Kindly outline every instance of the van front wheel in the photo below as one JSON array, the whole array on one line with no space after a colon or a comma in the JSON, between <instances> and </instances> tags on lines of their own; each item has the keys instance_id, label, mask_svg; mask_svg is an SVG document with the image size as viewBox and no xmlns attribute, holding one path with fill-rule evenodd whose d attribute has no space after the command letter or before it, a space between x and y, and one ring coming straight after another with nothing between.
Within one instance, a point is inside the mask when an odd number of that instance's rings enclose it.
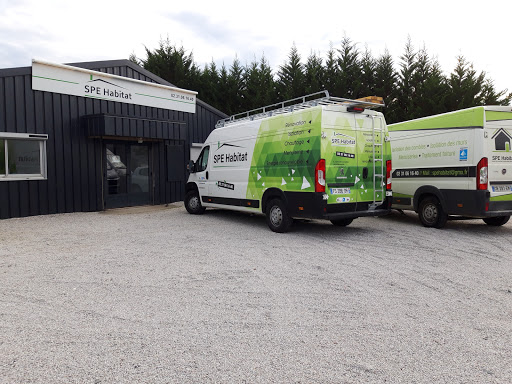
<instances>
[{"instance_id":1,"label":"van front wheel","mask_svg":"<svg viewBox=\"0 0 512 384\"><path fill-rule=\"evenodd\" d=\"M269 227L272 231L279 233L283 233L288 231L293 221L293 220L287 213L285 205L281 199L273 199L267 204L266 211L266 220Z\"/></svg>"},{"instance_id":2,"label":"van front wheel","mask_svg":"<svg viewBox=\"0 0 512 384\"><path fill-rule=\"evenodd\" d=\"M201 204L199 195L198 191L192 190L187 193L185 199L185 207L187 211L191 214L202 214L205 210L205 209Z\"/></svg>"},{"instance_id":3,"label":"van front wheel","mask_svg":"<svg viewBox=\"0 0 512 384\"><path fill-rule=\"evenodd\" d=\"M447 219L447 215L442 208L441 204L437 198L433 196L430 196L423 199L420 204L419 211L419 217L422 224L426 227L442 228L446 223Z\"/></svg>"},{"instance_id":4,"label":"van front wheel","mask_svg":"<svg viewBox=\"0 0 512 384\"><path fill-rule=\"evenodd\" d=\"M509 221L510 217L511 216L499 216L497 217L492 217L483 219L483 220L487 225L494 226L501 226L505 224Z\"/></svg>"}]
</instances>

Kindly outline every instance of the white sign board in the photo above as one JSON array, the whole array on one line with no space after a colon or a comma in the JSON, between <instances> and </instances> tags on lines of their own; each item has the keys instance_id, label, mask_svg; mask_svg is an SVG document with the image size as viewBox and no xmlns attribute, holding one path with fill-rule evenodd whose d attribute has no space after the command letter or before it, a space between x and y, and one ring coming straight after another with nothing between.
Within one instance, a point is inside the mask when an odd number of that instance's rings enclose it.
<instances>
[{"instance_id":1,"label":"white sign board","mask_svg":"<svg viewBox=\"0 0 512 384\"><path fill-rule=\"evenodd\" d=\"M37 90L119 102L186 112L195 113L196 96L197 92L138 80L65 65L49 63L33 59L32 68L32 89Z\"/></svg>"}]
</instances>

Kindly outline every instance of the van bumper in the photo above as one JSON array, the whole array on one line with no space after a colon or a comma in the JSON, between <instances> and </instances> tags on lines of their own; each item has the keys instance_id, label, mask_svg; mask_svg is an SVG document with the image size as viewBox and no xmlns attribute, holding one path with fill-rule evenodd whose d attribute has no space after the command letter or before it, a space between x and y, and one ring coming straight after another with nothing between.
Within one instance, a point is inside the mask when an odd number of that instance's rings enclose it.
<instances>
[{"instance_id":1,"label":"van bumper","mask_svg":"<svg viewBox=\"0 0 512 384\"><path fill-rule=\"evenodd\" d=\"M489 204L489 211L486 212L486 217L507 216L511 216L512 214L512 201L490 201Z\"/></svg>"},{"instance_id":2,"label":"van bumper","mask_svg":"<svg viewBox=\"0 0 512 384\"><path fill-rule=\"evenodd\" d=\"M381 205L372 208L372 202L343 203L335 204L328 204L323 198L324 193L312 192L284 192L286 198L287 210L291 217L298 218L324 219L331 220L346 218L353 218L367 216L381 216L389 213L391 206L391 197L387 197Z\"/></svg>"},{"instance_id":3,"label":"van bumper","mask_svg":"<svg viewBox=\"0 0 512 384\"><path fill-rule=\"evenodd\" d=\"M479 191L473 190L441 190L443 198L443 208L448 215L454 215L475 218L482 218L502 216L508 216L512 215L512 201L490 201L490 192L486 190Z\"/></svg>"}]
</instances>

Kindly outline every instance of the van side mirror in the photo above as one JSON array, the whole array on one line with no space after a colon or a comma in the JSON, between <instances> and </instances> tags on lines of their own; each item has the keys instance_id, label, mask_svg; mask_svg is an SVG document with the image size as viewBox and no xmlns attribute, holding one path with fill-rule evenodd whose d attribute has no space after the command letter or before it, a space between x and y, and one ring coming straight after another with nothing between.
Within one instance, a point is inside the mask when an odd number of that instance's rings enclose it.
<instances>
[{"instance_id":1,"label":"van side mirror","mask_svg":"<svg viewBox=\"0 0 512 384\"><path fill-rule=\"evenodd\" d=\"M191 173L195 173L195 164L193 160L190 160L187 166L187 170Z\"/></svg>"}]
</instances>

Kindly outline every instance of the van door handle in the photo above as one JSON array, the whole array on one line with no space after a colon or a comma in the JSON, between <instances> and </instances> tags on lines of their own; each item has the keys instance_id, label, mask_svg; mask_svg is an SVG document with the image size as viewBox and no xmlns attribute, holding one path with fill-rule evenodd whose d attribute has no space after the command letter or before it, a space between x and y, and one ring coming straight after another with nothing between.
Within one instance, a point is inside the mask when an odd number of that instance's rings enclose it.
<instances>
[{"instance_id":1,"label":"van door handle","mask_svg":"<svg viewBox=\"0 0 512 384\"><path fill-rule=\"evenodd\" d=\"M366 179L368 176L368 169L369 168L365 167L363 169L363 179Z\"/></svg>"},{"instance_id":2,"label":"van door handle","mask_svg":"<svg viewBox=\"0 0 512 384\"><path fill-rule=\"evenodd\" d=\"M208 175L208 171L206 171L206 177L207 181L209 176Z\"/></svg>"}]
</instances>

